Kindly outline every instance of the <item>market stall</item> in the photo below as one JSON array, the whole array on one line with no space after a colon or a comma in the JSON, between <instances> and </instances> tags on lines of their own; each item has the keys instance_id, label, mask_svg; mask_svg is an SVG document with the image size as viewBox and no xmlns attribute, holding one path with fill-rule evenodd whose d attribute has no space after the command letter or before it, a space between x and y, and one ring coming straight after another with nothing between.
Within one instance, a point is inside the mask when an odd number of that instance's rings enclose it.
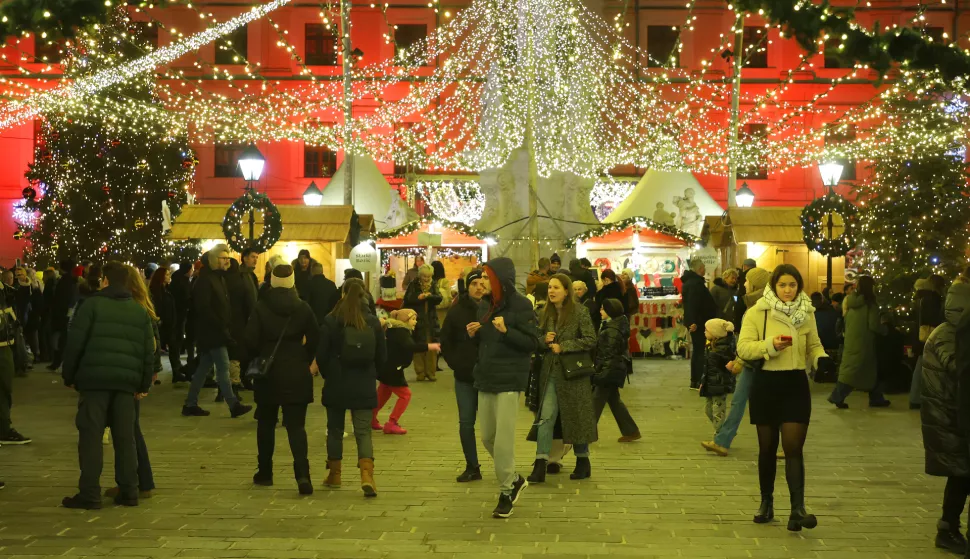
<instances>
[{"instance_id":1,"label":"market stall","mask_svg":"<svg viewBox=\"0 0 970 559\"><path fill-rule=\"evenodd\" d=\"M382 274L382 291L394 289L398 300L403 296L403 283L405 274L412 268L417 257L423 257L428 264L437 259L443 263L449 286L454 287L463 269L483 264L487 259L489 246L494 242L485 233L460 223L438 219L432 216L427 216L398 227L378 232L376 236L376 246L379 252ZM381 296L387 300L387 304L393 306L392 299ZM389 277L394 277L393 286L390 282Z\"/></svg>"},{"instance_id":2,"label":"market stall","mask_svg":"<svg viewBox=\"0 0 970 559\"><path fill-rule=\"evenodd\" d=\"M640 301L639 312L631 318L631 352L641 355L678 355L688 339L686 328L681 325L683 310L680 305L679 278L686 269L688 256L700 239L668 225L663 225L644 217L632 217L592 229L570 240L570 245L575 245L577 256L588 258L599 273L609 268L619 275L625 269L632 270Z\"/></svg>"}]
</instances>

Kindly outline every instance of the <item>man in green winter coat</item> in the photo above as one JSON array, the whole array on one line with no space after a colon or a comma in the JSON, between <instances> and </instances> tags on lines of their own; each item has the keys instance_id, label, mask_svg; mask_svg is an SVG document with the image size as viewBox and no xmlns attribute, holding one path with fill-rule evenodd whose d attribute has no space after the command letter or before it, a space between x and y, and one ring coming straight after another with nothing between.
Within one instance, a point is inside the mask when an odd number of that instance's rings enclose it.
<instances>
[{"instance_id":1,"label":"man in green winter coat","mask_svg":"<svg viewBox=\"0 0 970 559\"><path fill-rule=\"evenodd\" d=\"M62 373L65 385L80 392L76 422L79 436L78 451L81 472L78 495L63 498L62 505L68 508L101 509L100 475L103 467L102 437L105 427L111 427L115 456L115 476L119 489L115 504L136 507L138 500L136 447L134 438L135 400L145 397L152 383L154 358L154 336L150 316L125 287L128 271L122 263L111 261L104 266L101 290L91 295L75 312L67 338Z\"/></svg>"}]
</instances>

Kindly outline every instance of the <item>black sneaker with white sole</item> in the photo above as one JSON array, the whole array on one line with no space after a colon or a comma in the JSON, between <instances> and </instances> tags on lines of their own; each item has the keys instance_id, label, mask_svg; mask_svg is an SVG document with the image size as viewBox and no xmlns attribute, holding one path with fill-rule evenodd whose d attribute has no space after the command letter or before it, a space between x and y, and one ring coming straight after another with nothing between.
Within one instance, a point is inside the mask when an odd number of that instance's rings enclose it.
<instances>
[{"instance_id":1,"label":"black sneaker with white sole","mask_svg":"<svg viewBox=\"0 0 970 559\"><path fill-rule=\"evenodd\" d=\"M8 430L6 435L0 438L0 444L21 445L31 443L32 439L21 434L13 428Z\"/></svg>"},{"instance_id":2,"label":"black sneaker with white sole","mask_svg":"<svg viewBox=\"0 0 970 559\"><path fill-rule=\"evenodd\" d=\"M498 504L493 511L493 518L508 518L512 515L513 507L513 498L510 494L501 493Z\"/></svg>"},{"instance_id":3,"label":"black sneaker with white sole","mask_svg":"<svg viewBox=\"0 0 970 559\"><path fill-rule=\"evenodd\" d=\"M527 480L520 475L516 474L517 478L513 483L513 486L511 495L512 503L516 505L523 490L528 487L529 484Z\"/></svg>"}]
</instances>

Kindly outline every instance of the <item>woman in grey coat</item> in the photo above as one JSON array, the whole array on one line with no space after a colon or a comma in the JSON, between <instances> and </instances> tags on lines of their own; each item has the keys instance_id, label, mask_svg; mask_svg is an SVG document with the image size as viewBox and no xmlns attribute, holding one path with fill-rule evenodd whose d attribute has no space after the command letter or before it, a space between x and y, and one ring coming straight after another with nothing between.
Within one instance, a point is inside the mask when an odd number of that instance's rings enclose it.
<instances>
[{"instance_id":1,"label":"woman in grey coat","mask_svg":"<svg viewBox=\"0 0 970 559\"><path fill-rule=\"evenodd\" d=\"M857 288L843 300L843 309L845 326L844 345L837 383L828 401L840 409L849 408L844 399L855 389L869 392L869 407L885 407L889 405L878 385L877 371L876 334L884 335L888 328L882 323L881 314L875 298L875 282L870 276L861 276L858 282Z\"/></svg>"},{"instance_id":2,"label":"woman in grey coat","mask_svg":"<svg viewBox=\"0 0 970 559\"><path fill-rule=\"evenodd\" d=\"M592 386L589 376L570 380L565 377L562 364L558 356L578 352L588 352L596 346L596 336L589 314L571 295L571 280L565 274L555 274L548 283L548 302L540 318L540 351L542 362L540 377L540 392L543 396L539 406L536 462L530 481L543 482L554 436L554 428L558 417L561 423L564 444L573 444L577 462L570 479L584 479L590 477L589 444L597 440L597 424L593 401Z\"/></svg>"}]
</instances>

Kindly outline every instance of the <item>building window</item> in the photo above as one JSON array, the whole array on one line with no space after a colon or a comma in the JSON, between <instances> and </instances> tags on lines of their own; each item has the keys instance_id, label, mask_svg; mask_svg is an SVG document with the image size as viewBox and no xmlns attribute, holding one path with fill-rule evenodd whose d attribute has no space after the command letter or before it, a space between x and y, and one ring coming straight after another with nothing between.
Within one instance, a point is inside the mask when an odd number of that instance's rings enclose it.
<instances>
[{"instance_id":1,"label":"building window","mask_svg":"<svg viewBox=\"0 0 970 559\"><path fill-rule=\"evenodd\" d=\"M35 35L35 51L34 58L35 62L41 63L56 64L60 62L64 55L62 45L59 41L48 41Z\"/></svg>"},{"instance_id":2,"label":"building window","mask_svg":"<svg viewBox=\"0 0 970 559\"><path fill-rule=\"evenodd\" d=\"M740 132L740 141L742 145L757 142L767 137L767 124L759 123L750 123L745 125ZM742 169L738 169L738 178L745 179L768 179L768 171L766 167L757 166L752 168Z\"/></svg>"},{"instance_id":3,"label":"building window","mask_svg":"<svg viewBox=\"0 0 970 559\"><path fill-rule=\"evenodd\" d=\"M854 124L849 124L843 128L841 127L835 132L830 133L826 135L825 140L826 146L835 146L853 141L856 139L856 130ZM850 181L857 180L857 168L855 161L851 161L846 158L834 158L833 160L843 166L841 180Z\"/></svg>"},{"instance_id":4,"label":"building window","mask_svg":"<svg viewBox=\"0 0 970 559\"><path fill-rule=\"evenodd\" d=\"M767 30L763 27L749 26L745 26L743 30L742 49L746 67L751 68L768 68L768 41Z\"/></svg>"},{"instance_id":5,"label":"building window","mask_svg":"<svg viewBox=\"0 0 970 559\"><path fill-rule=\"evenodd\" d=\"M395 26L394 35L394 39L396 47L395 56L400 60L403 52L418 43L426 40L427 36L427 26L423 24L401 24ZM425 66L428 64L426 53L422 53L422 60L420 65ZM414 50L411 55L415 55Z\"/></svg>"},{"instance_id":6,"label":"building window","mask_svg":"<svg viewBox=\"0 0 970 559\"><path fill-rule=\"evenodd\" d=\"M326 28L324 24L308 23L305 27L305 62L307 65L338 66L338 51L337 44L338 38L335 30Z\"/></svg>"},{"instance_id":7,"label":"building window","mask_svg":"<svg viewBox=\"0 0 970 559\"><path fill-rule=\"evenodd\" d=\"M222 65L245 64L248 53L248 36L247 27L244 25L216 42L215 63Z\"/></svg>"},{"instance_id":8,"label":"building window","mask_svg":"<svg viewBox=\"0 0 970 559\"><path fill-rule=\"evenodd\" d=\"M311 178L321 178L332 177L336 170L337 164L337 153L323 146L312 146L304 144L304 177Z\"/></svg>"},{"instance_id":9,"label":"building window","mask_svg":"<svg viewBox=\"0 0 970 559\"><path fill-rule=\"evenodd\" d=\"M647 49L648 57L647 66L652 68L655 67L663 67L667 65L670 60L670 67L679 67L680 63L679 58L679 51L676 49L680 31L672 26L651 25L647 27Z\"/></svg>"},{"instance_id":10,"label":"building window","mask_svg":"<svg viewBox=\"0 0 970 559\"><path fill-rule=\"evenodd\" d=\"M936 43L947 45L951 43L950 37L944 37L945 32L943 27L924 27L922 30L923 35Z\"/></svg>"},{"instance_id":11,"label":"building window","mask_svg":"<svg viewBox=\"0 0 970 559\"><path fill-rule=\"evenodd\" d=\"M215 144L215 163L214 176L220 178L231 178L242 177L242 173L237 162L245 146L238 144L223 145Z\"/></svg>"}]
</instances>

